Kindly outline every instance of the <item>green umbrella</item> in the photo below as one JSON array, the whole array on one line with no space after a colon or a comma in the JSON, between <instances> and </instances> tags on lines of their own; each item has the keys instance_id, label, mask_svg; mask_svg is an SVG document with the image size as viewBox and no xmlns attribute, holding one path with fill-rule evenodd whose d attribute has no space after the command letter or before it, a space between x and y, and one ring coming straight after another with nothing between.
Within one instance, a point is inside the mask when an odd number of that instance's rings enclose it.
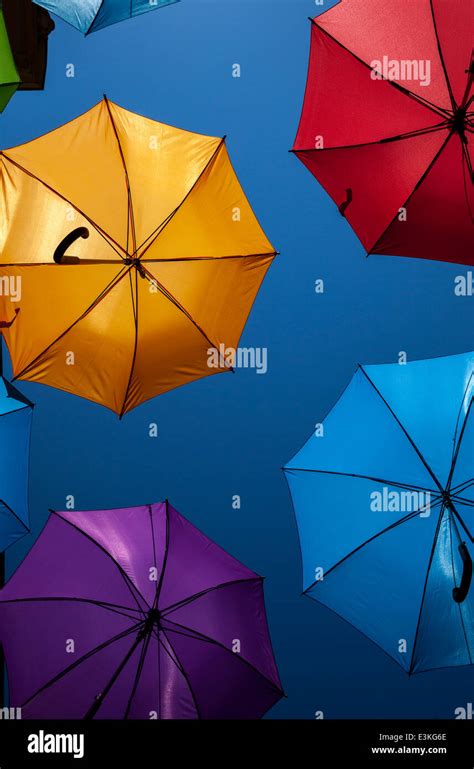
<instances>
[{"instance_id":1,"label":"green umbrella","mask_svg":"<svg viewBox=\"0 0 474 769\"><path fill-rule=\"evenodd\" d=\"M11 49L2 9L0 8L0 111L2 113L21 82L15 63Z\"/></svg>"}]
</instances>

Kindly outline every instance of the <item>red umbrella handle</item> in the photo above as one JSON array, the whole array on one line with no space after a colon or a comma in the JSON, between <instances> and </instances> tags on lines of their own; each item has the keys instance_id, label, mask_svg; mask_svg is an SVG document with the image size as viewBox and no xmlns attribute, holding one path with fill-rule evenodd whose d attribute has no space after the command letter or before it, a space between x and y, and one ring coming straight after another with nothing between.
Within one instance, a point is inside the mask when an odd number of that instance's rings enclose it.
<instances>
[{"instance_id":1,"label":"red umbrella handle","mask_svg":"<svg viewBox=\"0 0 474 769\"><path fill-rule=\"evenodd\" d=\"M346 209L352 201L353 197L352 190L351 188L347 188L346 191L346 200L341 203L338 207L339 212L344 218L345 216L345 211Z\"/></svg>"},{"instance_id":2,"label":"red umbrella handle","mask_svg":"<svg viewBox=\"0 0 474 769\"><path fill-rule=\"evenodd\" d=\"M460 554L463 562L463 572L460 586L453 589L453 598L456 603L462 603L465 599L469 591L472 578L472 560L464 541L458 548Z\"/></svg>"}]
</instances>

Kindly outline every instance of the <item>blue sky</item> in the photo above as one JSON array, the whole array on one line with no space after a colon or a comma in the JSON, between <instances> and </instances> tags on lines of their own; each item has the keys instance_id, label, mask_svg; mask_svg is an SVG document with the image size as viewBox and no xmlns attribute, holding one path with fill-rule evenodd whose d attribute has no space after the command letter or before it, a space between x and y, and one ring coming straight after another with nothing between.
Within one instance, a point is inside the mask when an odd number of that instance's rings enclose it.
<instances>
[{"instance_id":1,"label":"blue sky","mask_svg":"<svg viewBox=\"0 0 474 769\"><path fill-rule=\"evenodd\" d=\"M474 297L455 297L454 278L467 270L461 266L391 257L365 257L362 247L327 195L289 150L297 128L306 76L309 41L309 17L322 9L311 0L186 0L85 38L59 20L50 41L48 75L44 93L18 93L0 119L0 146L7 147L28 140L80 114L106 95L129 110L194 131L227 137L228 149L241 182L269 238L280 252L263 284L242 339L242 346L268 347L268 373L263 377L250 370L208 378L154 399L120 420L102 407L43 386L21 382L20 389L37 404L34 417L30 494L33 535L12 548L7 559L10 570L19 562L43 526L49 508L64 509L66 496L74 494L77 509L125 506L169 498L176 508L239 559L266 578L267 609L275 652L287 698L269 712L269 717L310 719L321 709L327 718L449 717L472 697L474 675L471 669L439 671L409 678L384 653L327 609L300 595L302 587L299 547L292 507L281 467L293 456L337 399L359 363L394 362L402 349L413 359L466 351L472 348ZM158 423L158 439L148 438L149 422ZM315 294L314 283L324 278L325 294ZM241 495L242 509L232 510L232 496ZM241 65L241 78L231 77L234 63ZM66 66L75 65L75 78L66 78Z\"/></svg>"}]
</instances>

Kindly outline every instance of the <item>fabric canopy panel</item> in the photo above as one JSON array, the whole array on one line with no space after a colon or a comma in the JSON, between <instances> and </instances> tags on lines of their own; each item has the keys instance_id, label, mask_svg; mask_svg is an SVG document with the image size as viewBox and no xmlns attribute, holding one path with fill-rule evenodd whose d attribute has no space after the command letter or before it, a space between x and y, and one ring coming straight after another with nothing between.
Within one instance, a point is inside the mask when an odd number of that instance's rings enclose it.
<instances>
[{"instance_id":1,"label":"fabric canopy panel","mask_svg":"<svg viewBox=\"0 0 474 769\"><path fill-rule=\"evenodd\" d=\"M33 0L36 4L55 14L85 34L91 33L116 23L168 5L174 4L180 0Z\"/></svg>"},{"instance_id":2,"label":"fabric canopy panel","mask_svg":"<svg viewBox=\"0 0 474 769\"><path fill-rule=\"evenodd\" d=\"M470 0L423 0L401 3L396 0L344 0L312 21L309 70L301 119L293 151L324 187L349 222L368 253L408 256L474 265L474 198L472 156L474 113L472 101L474 17Z\"/></svg>"},{"instance_id":3,"label":"fabric canopy panel","mask_svg":"<svg viewBox=\"0 0 474 769\"><path fill-rule=\"evenodd\" d=\"M22 284L17 321L4 331L16 378L42 382L106 405L121 416L147 399L198 378L232 369L220 353L217 365L210 352L236 348L261 283L276 253L255 217L230 162L224 139L204 136L168 126L131 113L105 99L82 117L36 140L0 153L0 262L2 273ZM8 297L1 296L0 309L7 319L12 307ZM57 256L62 243L67 253Z\"/></svg>"}]
</instances>

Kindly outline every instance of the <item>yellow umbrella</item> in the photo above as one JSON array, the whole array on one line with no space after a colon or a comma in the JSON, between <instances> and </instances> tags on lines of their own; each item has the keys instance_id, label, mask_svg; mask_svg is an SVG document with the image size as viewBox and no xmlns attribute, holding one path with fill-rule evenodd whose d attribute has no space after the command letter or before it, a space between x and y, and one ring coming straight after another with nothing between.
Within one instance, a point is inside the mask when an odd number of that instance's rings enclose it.
<instances>
[{"instance_id":1,"label":"yellow umbrella","mask_svg":"<svg viewBox=\"0 0 474 769\"><path fill-rule=\"evenodd\" d=\"M121 416L144 401L187 382L229 369L229 357L221 355L218 368L212 368L210 350L236 349L257 291L276 253L254 215L229 160L224 140L185 131L128 112L104 98L97 106L75 120L35 140L0 153L0 316L8 319L19 308L15 321L4 333L16 378L41 382L103 404Z\"/></svg>"}]
</instances>

